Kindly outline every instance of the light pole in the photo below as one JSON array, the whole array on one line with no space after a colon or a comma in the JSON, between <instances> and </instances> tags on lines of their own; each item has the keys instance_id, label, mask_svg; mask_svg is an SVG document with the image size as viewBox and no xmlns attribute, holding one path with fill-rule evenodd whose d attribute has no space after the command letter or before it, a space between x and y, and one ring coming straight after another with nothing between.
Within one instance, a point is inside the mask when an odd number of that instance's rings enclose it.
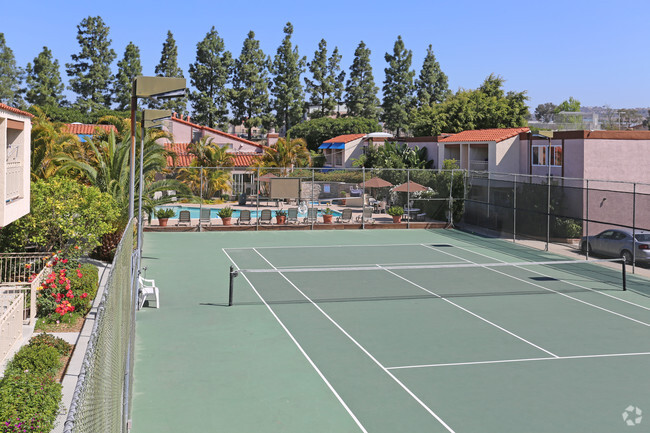
<instances>
[{"instance_id":1,"label":"light pole","mask_svg":"<svg viewBox=\"0 0 650 433\"><path fill-rule=\"evenodd\" d=\"M138 76L133 81L132 86L131 109L131 138L130 161L130 179L129 202L129 221L134 217L134 202L135 157L136 135L136 111L138 98L143 98L166 99L185 96L186 92L186 80L183 78Z\"/></svg>"}]
</instances>

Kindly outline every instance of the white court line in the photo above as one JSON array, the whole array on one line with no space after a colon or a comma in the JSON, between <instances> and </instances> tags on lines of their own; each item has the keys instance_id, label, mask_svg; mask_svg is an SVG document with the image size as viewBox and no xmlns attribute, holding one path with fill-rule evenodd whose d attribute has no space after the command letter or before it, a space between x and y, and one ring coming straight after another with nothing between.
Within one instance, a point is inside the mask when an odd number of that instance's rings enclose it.
<instances>
[{"instance_id":1,"label":"white court line","mask_svg":"<svg viewBox=\"0 0 650 433\"><path fill-rule=\"evenodd\" d=\"M279 249L302 248L333 248L356 247L379 247L408 246L418 246L422 244L416 243L401 243L399 244L364 244L352 245L348 244L344 245L307 245L301 246L297 245L291 246L273 246L251 247L231 247L225 249L232 250L243 250L258 249L256 250L265 249Z\"/></svg>"},{"instance_id":2,"label":"white court line","mask_svg":"<svg viewBox=\"0 0 650 433\"><path fill-rule=\"evenodd\" d=\"M388 370L410 369L438 367L475 365L496 364L511 363L540 361L578 359L601 358L619 357L642 356L650 355L650 352L639 352L635 353L621 353L607 354L585 355L563 356L554 358L550 357L512 359L485 361L462 362L450 363L428 364L387 367Z\"/></svg>"},{"instance_id":3,"label":"white court line","mask_svg":"<svg viewBox=\"0 0 650 433\"><path fill-rule=\"evenodd\" d=\"M412 281L411 281L388 269L378 266L382 269L418 288L446 302L479 319L516 338L550 355L555 358L558 358L559 356L537 345L514 333L465 308L446 298L441 297L440 295L425 288Z\"/></svg>"},{"instance_id":4,"label":"white court line","mask_svg":"<svg viewBox=\"0 0 650 433\"><path fill-rule=\"evenodd\" d=\"M362 432L367 433L367 431L360 421L348 406L324 375L309 356L303 348L281 320L263 298L245 274L241 274L280 325L297 347L327 386L358 426ZM233 259L223 250L236 268L239 269L239 267Z\"/></svg>"},{"instance_id":5,"label":"white court line","mask_svg":"<svg viewBox=\"0 0 650 433\"><path fill-rule=\"evenodd\" d=\"M531 285L557 294L568 298L592 307L612 314L620 317L629 320L650 328L650 324L630 317L591 303L558 291L552 289L523 279L500 271L496 269L485 266L482 268ZM476 253L463 247L455 246L457 248L495 260L506 264L507 262L480 253ZM445 251L444 253L457 258L480 266L481 264L473 262ZM439 251L424 244L420 244L423 246L437 251ZM545 275L541 273L532 271L530 271L539 275Z\"/></svg>"},{"instance_id":6,"label":"white court line","mask_svg":"<svg viewBox=\"0 0 650 433\"><path fill-rule=\"evenodd\" d=\"M392 373L388 370L371 354L333 319L302 291L281 272L278 273L297 291L317 309L335 326L362 351L378 366L387 374L403 389L419 404L442 425L451 433L455 433L455 431L447 424L431 409ZM269 261L260 253L256 249L252 249L271 266L275 268L273 264Z\"/></svg>"},{"instance_id":7,"label":"white court line","mask_svg":"<svg viewBox=\"0 0 650 433\"><path fill-rule=\"evenodd\" d=\"M567 281L562 280L562 282L567 284L587 290L601 295L609 297L618 301L626 303L646 310L650 310L650 308L624 299L619 298L610 294L596 290L574 283ZM473 254L475 254L504 263L508 263L508 262L480 253L455 245L453 247L465 250ZM536 274L544 276L549 276L547 275L533 270L527 269L529 271ZM583 262L588 262L591 260L586 260Z\"/></svg>"},{"instance_id":8,"label":"white court line","mask_svg":"<svg viewBox=\"0 0 650 433\"><path fill-rule=\"evenodd\" d=\"M334 269L336 270L344 268L355 267L361 267L388 266L413 265L437 266L438 265L457 265L464 264L467 262L462 262L410 262L406 263L402 262L394 263L382 263L378 264L374 263L350 264L336 265L309 265L287 266L279 266L275 269L280 270L287 270L303 268L317 268Z\"/></svg>"}]
</instances>

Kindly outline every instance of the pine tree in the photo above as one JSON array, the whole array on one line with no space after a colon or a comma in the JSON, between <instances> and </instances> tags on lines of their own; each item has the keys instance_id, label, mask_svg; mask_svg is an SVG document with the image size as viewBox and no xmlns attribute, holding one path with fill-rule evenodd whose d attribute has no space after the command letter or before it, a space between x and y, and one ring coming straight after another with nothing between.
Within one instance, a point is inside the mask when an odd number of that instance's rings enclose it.
<instances>
[{"instance_id":1,"label":"pine tree","mask_svg":"<svg viewBox=\"0 0 650 433\"><path fill-rule=\"evenodd\" d=\"M235 62L232 87L230 97L234 124L243 123L248 132L248 139L251 139L251 128L262 125L262 119L269 111L268 70L270 60L260 48L260 44L253 31L249 31L248 36L244 41L240 56Z\"/></svg>"},{"instance_id":2,"label":"pine tree","mask_svg":"<svg viewBox=\"0 0 650 433\"><path fill-rule=\"evenodd\" d=\"M401 36L400 35L394 45L393 54L385 53L385 59L389 66L385 70L385 77L383 89L384 100L382 106L384 111L382 117L386 128L395 131L398 138L400 133L408 124L408 114L413 102L413 79L415 75L414 71L410 70L412 59L412 51L406 50Z\"/></svg>"},{"instance_id":3,"label":"pine tree","mask_svg":"<svg viewBox=\"0 0 650 433\"><path fill-rule=\"evenodd\" d=\"M73 63L66 63L66 72L70 78L68 87L78 95L76 103L82 109L91 111L101 106L110 108L111 102L111 85L114 78L110 68L111 64L116 57L114 50L110 48L109 29L100 16L94 17L89 16L81 21L77 27L78 31L77 39L81 47L80 53L71 55Z\"/></svg>"},{"instance_id":4,"label":"pine tree","mask_svg":"<svg viewBox=\"0 0 650 433\"><path fill-rule=\"evenodd\" d=\"M139 48L130 41L125 50L123 58L117 63L118 69L114 86L115 100L118 103L117 110L126 110L130 108L132 92L132 84L135 77L142 75L142 68Z\"/></svg>"},{"instance_id":5,"label":"pine tree","mask_svg":"<svg viewBox=\"0 0 650 433\"><path fill-rule=\"evenodd\" d=\"M273 83L271 92L274 97L273 106L276 112L276 119L277 125L287 131L294 125L299 122L303 114L304 96L303 89L300 80L300 76L304 71L306 60L304 57L300 58L298 47L292 47L291 37L293 32L293 26L289 21L284 28L285 37L278 49L271 68L271 72L273 75Z\"/></svg>"},{"instance_id":6,"label":"pine tree","mask_svg":"<svg viewBox=\"0 0 650 433\"><path fill-rule=\"evenodd\" d=\"M342 102L343 96L345 76L346 75L345 71L341 71L340 62L342 56L339 54L338 47L335 47L328 62L328 73L332 81L333 93L333 97L335 101L337 110L337 116L340 115L339 108Z\"/></svg>"},{"instance_id":7,"label":"pine tree","mask_svg":"<svg viewBox=\"0 0 650 433\"><path fill-rule=\"evenodd\" d=\"M415 86L417 94L417 104L419 107L439 103L445 100L451 93L448 86L448 77L442 71L439 64L436 59L431 45L429 45L419 77L415 82Z\"/></svg>"},{"instance_id":8,"label":"pine tree","mask_svg":"<svg viewBox=\"0 0 650 433\"><path fill-rule=\"evenodd\" d=\"M0 102L16 107L24 108L24 102L21 95L22 91L21 86L24 74L23 70L17 66L13 52L6 44L4 33L0 33Z\"/></svg>"},{"instance_id":9,"label":"pine tree","mask_svg":"<svg viewBox=\"0 0 650 433\"><path fill-rule=\"evenodd\" d=\"M306 87L306 91L310 93L310 104L320 108L310 116L314 118L329 116L335 106L335 102L332 96L333 92L333 84L328 73L327 44L323 38L318 45L318 50L315 51L313 60L308 63L308 69L312 74L313 80L306 77L304 79Z\"/></svg>"},{"instance_id":10,"label":"pine tree","mask_svg":"<svg viewBox=\"0 0 650 433\"><path fill-rule=\"evenodd\" d=\"M26 100L31 104L41 106L57 106L61 105L64 99L63 94L64 89L59 70L59 61L53 58L51 50L44 46L42 51L34 60L34 64L28 63L26 70L27 73L26 78L27 87L26 94Z\"/></svg>"},{"instance_id":11,"label":"pine tree","mask_svg":"<svg viewBox=\"0 0 650 433\"><path fill-rule=\"evenodd\" d=\"M378 88L375 84L370 61L371 50L366 47L365 43L362 40L355 51L355 56L352 64L350 68L350 74L346 84L345 90L346 94L345 102L349 116L373 119L377 119L379 115L379 100L377 97Z\"/></svg>"},{"instance_id":12,"label":"pine tree","mask_svg":"<svg viewBox=\"0 0 650 433\"><path fill-rule=\"evenodd\" d=\"M221 127L227 123L228 107L228 91L225 87L230 78L233 61L231 53L225 50L224 40L218 34L214 25L202 41L197 44L196 62L188 67L191 83L197 90L191 93L189 98L194 112L194 118L196 122L214 128L217 123Z\"/></svg>"},{"instance_id":13,"label":"pine tree","mask_svg":"<svg viewBox=\"0 0 650 433\"><path fill-rule=\"evenodd\" d=\"M162 77L169 77L184 78L182 70L178 65L177 56L178 58L178 51L175 40L171 31L168 31L166 40L164 41L159 63L155 68L155 75ZM149 108L156 109L167 109L180 114L186 113L187 97L170 99L165 101L156 101L152 99L148 101Z\"/></svg>"}]
</instances>

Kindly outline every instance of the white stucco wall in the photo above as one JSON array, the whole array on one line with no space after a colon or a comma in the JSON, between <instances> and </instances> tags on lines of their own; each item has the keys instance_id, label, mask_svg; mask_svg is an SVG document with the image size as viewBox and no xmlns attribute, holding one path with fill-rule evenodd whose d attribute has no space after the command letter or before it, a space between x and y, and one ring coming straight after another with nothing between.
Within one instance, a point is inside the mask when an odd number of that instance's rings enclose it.
<instances>
[{"instance_id":1,"label":"white stucco wall","mask_svg":"<svg viewBox=\"0 0 650 433\"><path fill-rule=\"evenodd\" d=\"M31 137L31 117L6 111L0 109L0 228L7 225L30 212L30 188L31 184L30 173ZM19 174L21 181L19 198L6 203L11 197L7 197L7 151L11 152L8 159L12 162L18 162L21 169ZM23 130L8 129L8 119L23 123Z\"/></svg>"}]
</instances>

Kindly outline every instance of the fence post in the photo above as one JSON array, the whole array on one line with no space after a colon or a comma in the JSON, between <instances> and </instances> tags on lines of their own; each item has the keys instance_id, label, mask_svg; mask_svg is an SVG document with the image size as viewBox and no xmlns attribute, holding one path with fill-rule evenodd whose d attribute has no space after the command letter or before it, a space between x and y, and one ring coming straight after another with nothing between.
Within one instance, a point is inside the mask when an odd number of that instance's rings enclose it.
<instances>
[{"instance_id":1,"label":"fence post","mask_svg":"<svg viewBox=\"0 0 650 433\"><path fill-rule=\"evenodd\" d=\"M311 201L310 199L312 212L313 214L314 202L314 192L315 174L315 170L316 169L312 168L312 172L311 191ZM314 230L314 223L317 218L317 214L316 212L316 217L311 219L311 230ZM309 209L308 211L308 217L309 215Z\"/></svg>"},{"instance_id":2,"label":"fence post","mask_svg":"<svg viewBox=\"0 0 650 433\"><path fill-rule=\"evenodd\" d=\"M454 224L453 209L453 191L454 169L452 169L451 172L450 184L449 189L449 211L448 222L449 226L453 228Z\"/></svg>"},{"instance_id":3,"label":"fence post","mask_svg":"<svg viewBox=\"0 0 650 433\"><path fill-rule=\"evenodd\" d=\"M635 274L636 252L636 236L635 238L636 232L636 218L635 220L636 214L636 181L633 185L633 205L632 228L633 232L632 237L632 273Z\"/></svg>"},{"instance_id":4,"label":"fence post","mask_svg":"<svg viewBox=\"0 0 650 433\"><path fill-rule=\"evenodd\" d=\"M200 197L200 215L198 216L201 216L203 201L203 178L204 174L203 171L203 167L200 167L200 192L201 190ZM202 227L201 220L199 217L199 231L202 231Z\"/></svg>"},{"instance_id":5,"label":"fence post","mask_svg":"<svg viewBox=\"0 0 650 433\"><path fill-rule=\"evenodd\" d=\"M363 217L365 210L365 185L366 181L365 176L365 167L362 167L362 178L363 182L362 195L362 229L365 229L365 218L363 218Z\"/></svg>"},{"instance_id":6,"label":"fence post","mask_svg":"<svg viewBox=\"0 0 650 433\"><path fill-rule=\"evenodd\" d=\"M407 216L407 229L411 228L410 227L410 207L411 209L410 202L410 169L406 169L407 171L407 199L406 208L409 210L406 212Z\"/></svg>"},{"instance_id":7,"label":"fence post","mask_svg":"<svg viewBox=\"0 0 650 433\"><path fill-rule=\"evenodd\" d=\"M550 175L550 161L546 160L549 165L549 169L547 173L547 219L546 242L545 251L549 251L550 235L550 196L551 192ZM548 159L548 153L547 156Z\"/></svg>"},{"instance_id":8,"label":"fence post","mask_svg":"<svg viewBox=\"0 0 650 433\"><path fill-rule=\"evenodd\" d=\"M514 175L513 192L513 243L516 243L516 232L517 210L517 174Z\"/></svg>"},{"instance_id":9,"label":"fence post","mask_svg":"<svg viewBox=\"0 0 650 433\"><path fill-rule=\"evenodd\" d=\"M585 222L586 226L585 230L586 242L586 248L585 246L586 254L586 260L588 260L590 251L588 237L589 239L589 179L586 179L586 198L585 203L586 207Z\"/></svg>"},{"instance_id":10,"label":"fence post","mask_svg":"<svg viewBox=\"0 0 650 433\"><path fill-rule=\"evenodd\" d=\"M259 198L260 192L260 172L261 168L259 166L257 169L257 177L256 184L257 182L255 198L256 196L256 212L257 216L256 221L256 231L260 230L259 229L260 221L260 211L259 207L260 197Z\"/></svg>"}]
</instances>

